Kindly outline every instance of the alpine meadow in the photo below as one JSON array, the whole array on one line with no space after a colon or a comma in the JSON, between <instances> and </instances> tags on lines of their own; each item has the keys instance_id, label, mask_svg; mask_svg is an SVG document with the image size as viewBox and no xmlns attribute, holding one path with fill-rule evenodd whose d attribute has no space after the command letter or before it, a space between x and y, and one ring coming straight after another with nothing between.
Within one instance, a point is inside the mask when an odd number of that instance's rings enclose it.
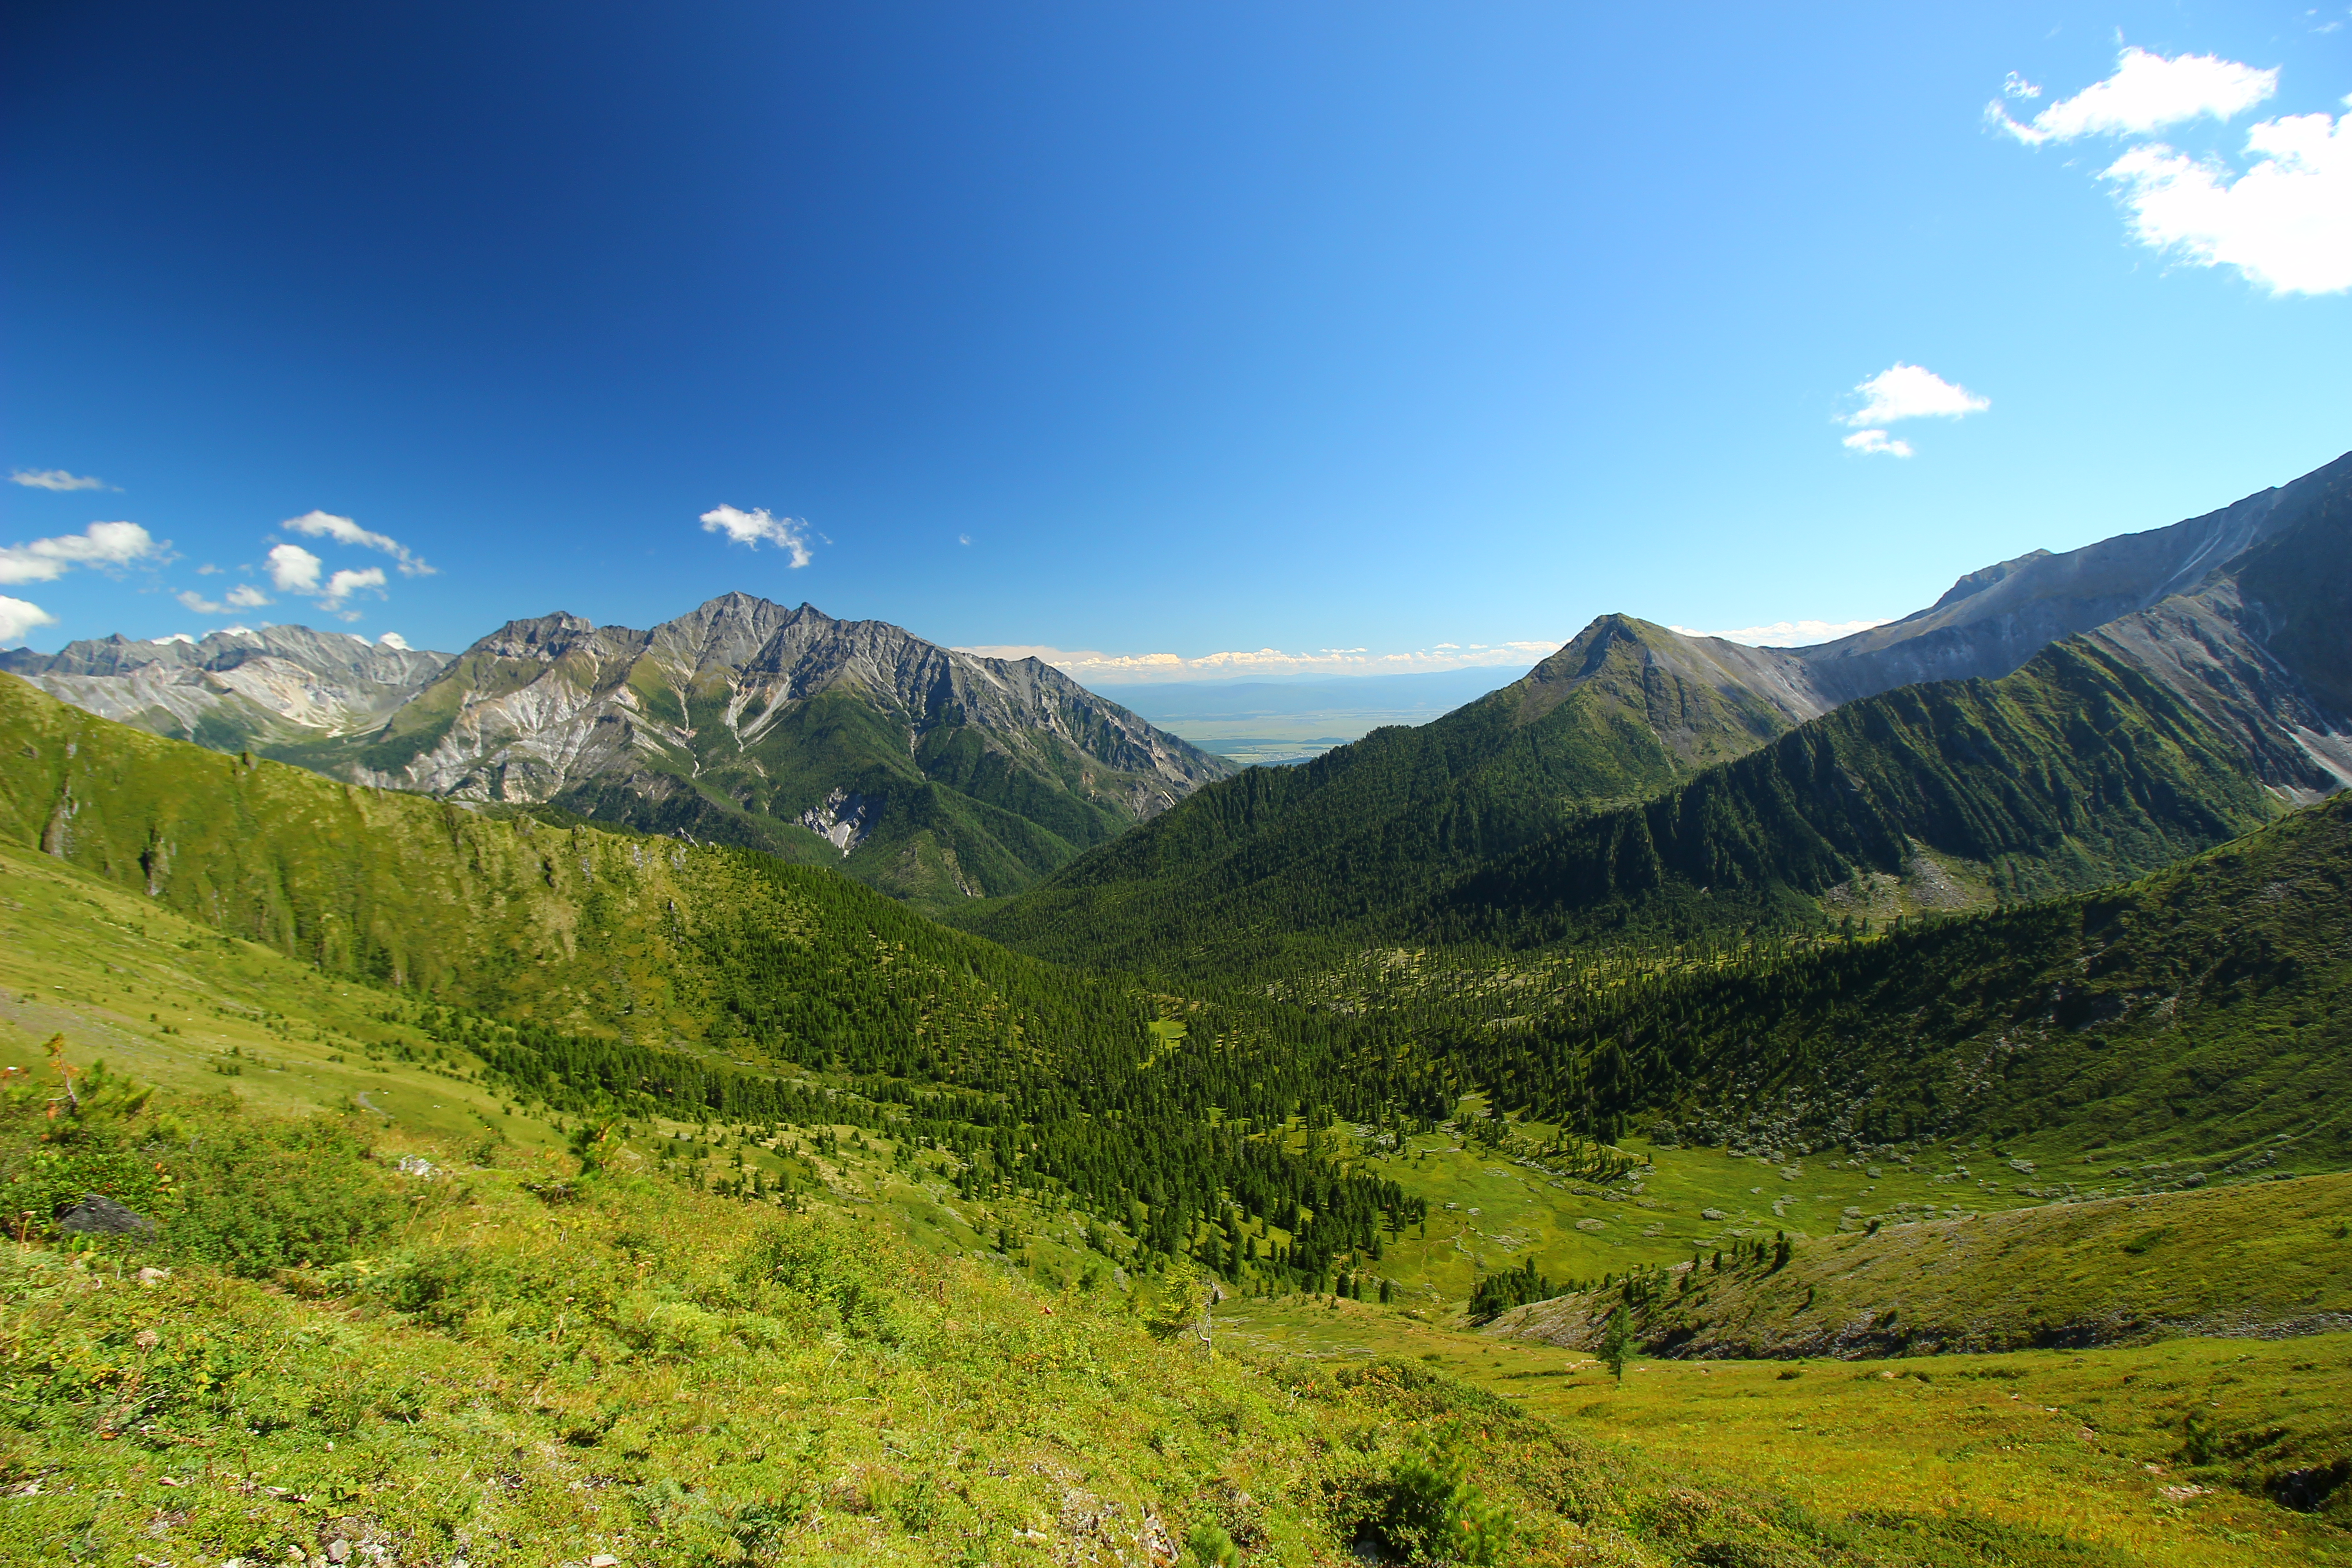
<instances>
[{"instance_id":1,"label":"alpine meadow","mask_svg":"<svg viewBox=\"0 0 2352 1568\"><path fill-rule=\"evenodd\" d=\"M5 23L10 404L0 660L0 1562L148 1568L669 1568L806 1564L1747 1568L2352 1568L2352 452L2342 452L2352 107L2337 19L2093 12L1657 17L1592 8L773 8L181 11L138 4Z\"/></svg>"}]
</instances>

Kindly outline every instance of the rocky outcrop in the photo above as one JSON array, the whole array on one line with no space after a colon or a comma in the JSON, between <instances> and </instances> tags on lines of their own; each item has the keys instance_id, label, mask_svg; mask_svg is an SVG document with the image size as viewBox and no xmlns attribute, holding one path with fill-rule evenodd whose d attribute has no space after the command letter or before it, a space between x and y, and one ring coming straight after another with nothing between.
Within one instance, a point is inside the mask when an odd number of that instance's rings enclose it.
<instances>
[{"instance_id":1,"label":"rocky outcrop","mask_svg":"<svg viewBox=\"0 0 2352 1568\"><path fill-rule=\"evenodd\" d=\"M121 636L77 641L52 656L20 648L0 656L0 665L63 700L120 722L223 749L300 743L373 731L434 678L449 660L446 654L386 647L349 634L286 626L212 633L203 639L132 640Z\"/></svg>"},{"instance_id":2,"label":"rocky outcrop","mask_svg":"<svg viewBox=\"0 0 2352 1568\"><path fill-rule=\"evenodd\" d=\"M646 828L730 839L787 851L811 843L776 831L806 829L858 872L887 854L894 865L940 868L915 879L964 895L1015 887L1234 770L1034 659L1003 661L948 649L884 622L836 620L804 604L792 609L752 595L729 593L649 630L601 626L564 613L510 622L470 647L399 711L358 760L361 781L461 799L551 805Z\"/></svg>"}]
</instances>

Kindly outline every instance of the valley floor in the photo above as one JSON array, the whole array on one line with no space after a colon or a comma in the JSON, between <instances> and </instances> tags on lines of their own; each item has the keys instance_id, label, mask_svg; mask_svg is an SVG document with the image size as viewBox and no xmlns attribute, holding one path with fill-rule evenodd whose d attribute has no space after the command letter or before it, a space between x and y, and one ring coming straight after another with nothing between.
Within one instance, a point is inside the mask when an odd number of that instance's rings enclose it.
<instances>
[{"instance_id":1,"label":"valley floor","mask_svg":"<svg viewBox=\"0 0 2352 1568\"><path fill-rule=\"evenodd\" d=\"M1864 1361L1629 1361L1621 1384L1594 1356L1428 1323L1372 1305L1297 1297L1241 1303L1219 1314L1217 1331L1237 1343L1336 1362L1377 1356L1426 1361L1560 1426L1680 1475L1700 1492L1754 1490L1786 1498L1829 1519L1884 1512L1969 1517L2030 1531L2057 1531L2094 1550L2084 1560L2199 1564L2352 1562L2352 1534L2242 1488L2250 1438L2285 1454L2270 1468L2293 1474L2297 1455L2339 1455L2352 1437L2352 1333L2273 1341L2183 1339L2128 1347ZM2186 1422L2214 1434L2207 1465L2184 1457Z\"/></svg>"}]
</instances>

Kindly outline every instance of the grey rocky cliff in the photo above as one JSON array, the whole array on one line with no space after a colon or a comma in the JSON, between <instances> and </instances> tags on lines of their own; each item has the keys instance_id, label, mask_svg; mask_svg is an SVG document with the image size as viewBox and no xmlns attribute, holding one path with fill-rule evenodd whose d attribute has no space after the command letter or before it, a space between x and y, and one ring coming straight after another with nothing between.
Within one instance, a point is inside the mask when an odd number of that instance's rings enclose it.
<instances>
[{"instance_id":1,"label":"grey rocky cliff","mask_svg":"<svg viewBox=\"0 0 2352 1568\"><path fill-rule=\"evenodd\" d=\"M372 731L436 676L450 659L446 654L387 647L353 635L295 626L272 626L257 630L215 631L199 641L109 638L75 641L53 656L21 648L0 656L0 666L61 700L108 718L157 732L222 745L302 743Z\"/></svg>"},{"instance_id":2,"label":"grey rocky cliff","mask_svg":"<svg viewBox=\"0 0 2352 1568\"><path fill-rule=\"evenodd\" d=\"M360 781L459 799L549 805L644 829L715 837L791 854L814 853L908 896L963 897L1013 889L1234 769L1035 660L993 659L943 647L885 622L845 620L731 593L646 631L561 614L509 622L466 650L389 722L352 774Z\"/></svg>"}]
</instances>

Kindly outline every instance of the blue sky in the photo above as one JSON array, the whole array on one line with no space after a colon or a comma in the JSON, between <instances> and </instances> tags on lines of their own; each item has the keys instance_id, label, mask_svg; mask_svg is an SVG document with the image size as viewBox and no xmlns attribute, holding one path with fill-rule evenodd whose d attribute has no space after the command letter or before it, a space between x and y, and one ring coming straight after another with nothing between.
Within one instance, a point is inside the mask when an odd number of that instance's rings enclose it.
<instances>
[{"instance_id":1,"label":"blue sky","mask_svg":"<svg viewBox=\"0 0 2352 1568\"><path fill-rule=\"evenodd\" d=\"M955 646L1061 649L1089 680L1524 661L1610 610L1710 631L1901 615L1990 561L2176 521L2303 472L2352 447L2352 14L2296 5L1655 7L1307 5L56 6L12 14L0 59L0 465L34 481L0 486L0 631L8 644L291 620L455 649L509 617L559 609L644 626L730 587L895 622Z\"/></svg>"}]
</instances>

